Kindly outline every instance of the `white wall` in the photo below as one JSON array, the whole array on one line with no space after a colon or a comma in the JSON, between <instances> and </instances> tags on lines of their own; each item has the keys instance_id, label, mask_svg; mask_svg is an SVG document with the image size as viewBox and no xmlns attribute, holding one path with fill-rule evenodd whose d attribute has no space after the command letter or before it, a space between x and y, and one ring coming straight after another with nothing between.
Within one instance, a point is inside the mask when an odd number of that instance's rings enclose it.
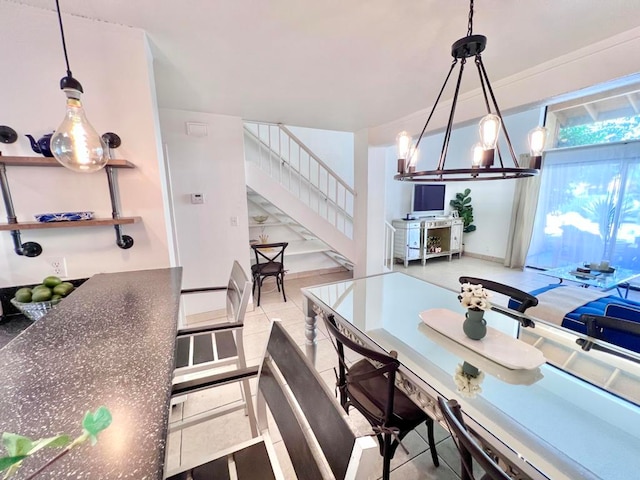
<instances>
[{"instance_id":1,"label":"white wall","mask_svg":"<svg viewBox=\"0 0 640 480\"><path fill-rule=\"evenodd\" d=\"M465 251L502 259L505 255L515 186L515 180L495 181L446 182L446 209L448 210L449 201L466 188L471 188L472 204L474 208L474 224L478 229L474 232L464 235ZM392 180L396 169L395 161L396 155L395 146L387 147L387 176L386 187L388 194L387 219L400 218L410 211L410 203L412 183ZM469 168L471 157L471 148L478 140L478 126L475 122L470 125L455 129L452 133L446 161L446 168ZM520 113L504 116L504 122L507 127L516 155L529 152L527 141L528 132L537 125L540 117L540 108L535 108ZM427 170L435 168L442 147L443 133L426 136L421 142L419 160L415 170ZM514 166L501 134L500 146L505 166Z\"/></svg>"},{"instance_id":2,"label":"white wall","mask_svg":"<svg viewBox=\"0 0 640 480\"><path fill-rule=\"evenodd\" d=\"M286 126L289 130L351 187L354 185L354 135L350 132L314 129L302 127Z\"/></svg>"},{"instance_id":3,"label":"white wall","mask_svg":"<svg viewBox=\"0 0 640 480\"><path fill-rule=\"evenodd\" d=\"M142 216L142 223L123 227L124 233L134 238L135 244L130 250L122 250L115 245L114 227L76 228L22 231L22 240L39 242L44 250L41 256L32 258L15 255L10 232L0 232L0 286L18 285L37 282L50 273L46 258L53 256L65 256L70 278L88 277L96 273L166 267L170 262L170 243L164 209L161 164L156 123L155 93L151 82L152 70L145 34L139 30L64 15L69 57L73 74L82 84L86 93L82 98L88 118L100 134L112 130L122 137L122 146L116 150L116 158L126 158L138 168L118 171L123 216ZM35 156L23 134L30 133L37 137L56 129L64 117L65 98L59 87L59 80L66 72L55 13L7 2L0 2L0 42L5 46L3 56L4 73L0 78L2 97L2 123L15 129L20 136L17 144L0 144L3 155ZM18 221L29 221L36 213L80 210L93 212L100 217L111 217L106 173L78 174L62 168L6 167ZM7 222L3 206L0 210L0 221Z\"/></svg>"},{"instance_id":4,"label":"white wall","mask_svg":"<svg viewBox=\"0 0 640 480\"><path fill-rule=\"evenodd\" d=\"M248 217L245 179L242 119L235 117L160 108L160 121L163 141L166 147L172 188L177 237L179 262L183 267L183 284L185 288L226 285L233 260L237 259L249 273L249 248ZM215 295L208 300L205 295L188 297L186 304L186 314L207 310L213 310L224 307L224 295ZM195 122L207 125L208 136L200 137L187 135L185 122ZM191 204L190 193L202 193L205 197L205 204ZM237 226L230 225L237 216Z\"/></svg>"}]
</instances>

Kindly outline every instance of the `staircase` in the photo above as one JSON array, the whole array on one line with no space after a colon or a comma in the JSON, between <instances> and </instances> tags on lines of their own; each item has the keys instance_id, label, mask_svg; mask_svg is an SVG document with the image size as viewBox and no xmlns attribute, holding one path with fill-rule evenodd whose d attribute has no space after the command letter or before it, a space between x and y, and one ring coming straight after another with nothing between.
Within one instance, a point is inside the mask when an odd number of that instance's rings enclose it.
<instances>
[{"instance_id":1,"label":"staircase","mask_svg":"<svg viewBox=\"0 0 640 480\"><path fill-rule=\"evenodd\" d=\"M284 126L276 124L245 122L245 163L248 200L270 216L272 220L264 225L284 225L299 236L300 242L290 242L291 251L298 249L303 253L321 252L347 268L352 269L355 258L355 244L353 238L353 222L354 190L339 177Z\"/></svg>"}]
</instances>

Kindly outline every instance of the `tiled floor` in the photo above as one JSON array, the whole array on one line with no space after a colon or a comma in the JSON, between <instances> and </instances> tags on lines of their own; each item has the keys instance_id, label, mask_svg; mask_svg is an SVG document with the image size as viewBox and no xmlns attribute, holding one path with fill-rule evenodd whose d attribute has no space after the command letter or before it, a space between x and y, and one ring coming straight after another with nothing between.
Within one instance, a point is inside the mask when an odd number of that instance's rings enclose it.
<instances>
[{"instance_id":1,"label":"tiled floor","mask_svg":"<svg viewBox=\"0 0 640 480\"><path fill-rule=\"evenodd\" d=\"M286 283L288 301L284 303L274 284L264 285L261 306L246 314L244 342L248 364L257 364L263 352L269 328L269 321L275 318L280 319L298 344L303 346L305 342L301 287L337 281L352 277L350 272L295 279L287 278ZM424 267L418 264L411 265L405 269L402 265L395 266L397 270L448 288L457 289L459 285L458 276L465 275L490 279L528 291L552 283L550 279L532 270L524 272L505 268L501 264L464 256L450 262L445 259L430 259ZM248 424L242 411L220 419L213 420L170 435L168 449L168 465L173 466L200 458L250 437ZM409 456L399 449L392 463L392 478L412 479L458 479L460 472L459 457L450 437L441 427L436 427L437 450L441 460L439 469L433 466L426 439L426 427L422 425L403 442L409 451ZM173 408L172 419L185 418L240 398L239 386L233 385L190 396L186 402ZM335 382L333 369L337 362L336 354L324 332L319 328L316 367L332 390ZM296 478L286 458L286 453L281 441L275 445L286 466L287 478ZM639 292L631 292L630 298L640 297ZM493 302L505 301L494 297ZM351 417L358 414L352 410ZM364 419L357 420L366 425ZM255 384L251 389L255 394Z\"/></svg>"}]
</instances>

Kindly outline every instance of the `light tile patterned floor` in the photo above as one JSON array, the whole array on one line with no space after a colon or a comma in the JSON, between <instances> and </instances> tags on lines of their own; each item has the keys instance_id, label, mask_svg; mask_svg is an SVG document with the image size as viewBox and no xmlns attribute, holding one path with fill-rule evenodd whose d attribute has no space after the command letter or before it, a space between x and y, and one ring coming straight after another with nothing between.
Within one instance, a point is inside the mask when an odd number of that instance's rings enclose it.
<instances>
[{"instance_id":1,"label":"light tile patterned floor","mask_svg":"<svg viewBox=\"0 0 640 480\"><path fill-rule=\"evenodd\" d=\"M287 299L285 303L273 284L264 284L261 305L246 314L244 341L248 364L257 364L263 352L271 319L279 318L299 345L303 346L305 342L301 287L351 278L350 272L295 279L286 279ZM396 265L394 269L451 289L458 289L458 276L465 275L491 279L528 291L548 284L554 281L532 270L521 271L505 268L501 264L464 256L449 262L446 258L429 260L424 268L418 262L405 269L402 265ZM447 480L459 479L460 471L459 457L451 439L441 427L436 427L437 450L441 460L439 469L433 466L426 439L426 427L422 425L404 441L409 451L409 456L399 449L392 463L392 478L400 478L404 480L431 479ZM168 448L168 465L172 466L207 456L211 453L250 437L248 425L243 413L239 413L196 426L170 436ZM189 396L187 402L172 409L172 420L187 417L241 397L239 387L235 385ZM335 382L333 369L337 362L335 352L324 332L319 328L316 367L332 390ZM296 479L281 440L276 445L288 478ZM630 292L630 298L638 299L640 292ZM507 300L494 298L495 303ZM380 459L379 472L383 468ZM351 416L359 415L352 410ZM366 425L364 419L360 418L360 422ZM255 382L251 389L255 393ZM279 440L277 433L274 439Z\"/></svg>"}]
</instances>

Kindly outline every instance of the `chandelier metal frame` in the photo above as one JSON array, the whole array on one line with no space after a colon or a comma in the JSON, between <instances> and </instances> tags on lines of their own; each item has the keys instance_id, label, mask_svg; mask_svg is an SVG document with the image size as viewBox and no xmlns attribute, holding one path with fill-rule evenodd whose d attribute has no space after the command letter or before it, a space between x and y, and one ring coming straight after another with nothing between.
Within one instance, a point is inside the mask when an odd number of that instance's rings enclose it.
<instances>
[{"instance_id":1,"label":"chandelier metal frame","mask_svg":"<svg viewBox=\"0 0 640 480\"><path fill-rule=\"evenodd\" d=\"M394 176L395 180L426 183L433 182L513 179L533 176L539 173L538 169L520 167L517 160L510 138L486 71L481 55L485 48L487 39L484 35L473 34L474 1L470 0L467 35L452 44L451 53L454 59L447 75L415 145L411 152L415 155L438 104L455 68L459 63L460 67L458 75L438 164L435 170L415 171L415 167L410 166L411 157L398 160L398 174ZM487 152L482 166L472 166L474 168L446 169L445 165L462 78L467 59L475 56L474 62L477 69L487 114L497 115L500 119L506 142L514 167L505 167L500 149L496 146L496 150L500 167L493 167L493 151Z\"/></svg>"}]
</instances>

